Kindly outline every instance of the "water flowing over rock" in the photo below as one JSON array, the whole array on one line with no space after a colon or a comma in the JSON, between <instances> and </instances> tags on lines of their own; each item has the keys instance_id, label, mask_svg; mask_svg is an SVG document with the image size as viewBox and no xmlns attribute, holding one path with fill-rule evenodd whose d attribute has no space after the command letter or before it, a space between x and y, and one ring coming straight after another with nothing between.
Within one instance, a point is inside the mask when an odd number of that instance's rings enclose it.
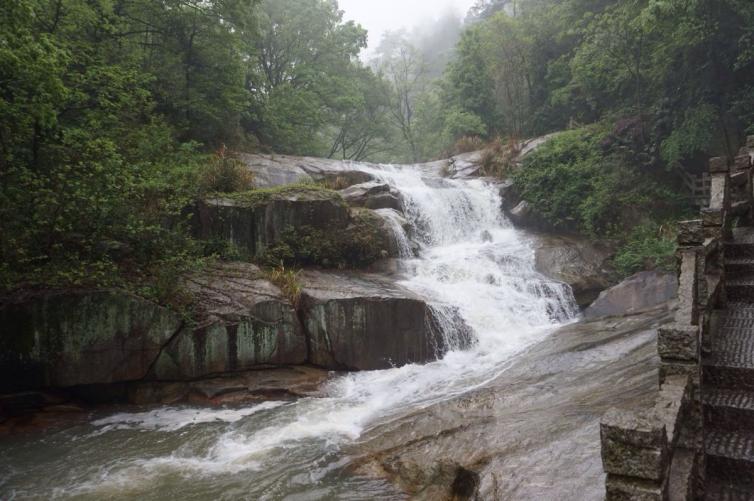
<instances>
[{"instance_id":1,"label":"water flowing over rock","mask_svg":"<svg viewBox=\"0 0 754 501\"><path fill-rule=\"evenodd\" d=\"M371 431L347 451L354 459L352 467L362 474L390 478L412 498L439 501L461 499L553 499L580 501L604 499L603 475L599 444L599 421L602 414L613 405L639 404L650 400L656 383L658 362L655 345L657 328L672 321L672 310L665 305L638 315L581 323L565 327L517 357L514 362L486 386L407 414ZM458 485L465 482L469 489L468 496L458 497Z\"/></svg>"},{"instance_id":2,"label":"water flowing over rock","mask_svg":"<svg viewBox=\"0 0 754 501\"><path fill-rule=\"evenodd\" d=\"M609 264L609 260L613 253L612 249L607 245L599 243L593 243L583 238L566 236L537 235L534 242L536 266L537 270L547 276L567 284L571 287L578 303L581 307L585 307L592 303L601 292L612 285L614 272Z\"/></svg>"},{"instance_id":3,"label":"water flowing over rock","mask_svg":"<svg viewBox=\"0 0 754 501\"><path fill-rule=\"evenodd\" d=\"M325 499L347 498L357 492L369 499L399 499L423 493L427 499L435 499L426 486L442 486L459 500L486 490L491 476L467 459L472 448L480 459L488 447L496 447L508 433L500 429L486 435L474 416L489 424L495 411L518 413L516 398L499 403L488 401L476 408L474 399L511 366L522 351L540 341L561 323L572 321L578 315L570 286L537 273L532 239L513 227L505 216L499 186L487 179L449 179L449 162L409 166L343 165L399 193L404 215L377 211L397 240L412 242L412 250L399 260L392 280L364 273L307 271L298 276L303 287L298 315L308 336L309 361L332 368L386 368L339 374L327 380L318 393L291 401L289 394L238 408L161 407L147 413L140 409L101 416L66 433L76 439L64 455L59 449L63 445L36 442L0 456L0 470L12 456L14 467L2 486L39 497L52 497L52 487L92 498L108 497L112 492L131 497L175 497L199 499L215 497L218 492L235 493L242 497L263 498L271 493ZM197 402L243 401L252 385L243 379L214 378L188 391ZM452 402L449 414L464 417L452 426L472 430L461 443L442 442L454 432L423 418L422 409L435 409L444 402ZM372 432L400 440L389 447L405 446L405 459L369 461L386 449L353 449L358 443L372 443ZM559 381L553 376L531 390L538 408L548 408L554 395L546 390ZM447 454L425 447L438 461L415 449L432 434ZM142 389L145 400L171 394L170 387L148 385ZM554 356L538 365L540 372L552 375L552 367L565 367L567 362ZM230 339L226 325L233 325L224 309L212 322L224 328L218 339ZM361 470L352 461L357 456L383 473ZM225 292L208 309L212 314L222 309ZM258 300L228 301L253 310ZM73 453L88 460L72 463L60 459ZM494 387L494 393L504 399L509 387ZM392 423L400 423L406 433L392 434ZM573 408L561 407L559 417L576 412ZM495 470L517 471L514 463ZM527 371L520 370L521 385L527 380ZM38 480L43 474L50 481L41 485ZM173 389L187 388L180 380ZM186 353L197 348L187 343ZM543 463L544 452L535 456Z\"/></svg>"}]
</instances>

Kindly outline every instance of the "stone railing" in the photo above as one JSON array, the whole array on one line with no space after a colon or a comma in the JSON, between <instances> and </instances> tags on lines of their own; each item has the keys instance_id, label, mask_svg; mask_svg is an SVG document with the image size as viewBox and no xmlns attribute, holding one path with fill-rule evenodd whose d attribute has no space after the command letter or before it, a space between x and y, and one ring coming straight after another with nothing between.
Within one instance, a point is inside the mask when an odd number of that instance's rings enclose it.
<instances>
[{"instance_id":1,"label":"stone railing","mask_svg":"<svg viewBox=\"0 0 754 501\"><path fill-rule=\"evenodd\" d=\"M704 434L701 404L701 356L703 340L708 339L715 317L715 310L725 306L723 255L723 241L731 236L732 223L738 218L751 218L752 205L752 162L754 158L754 137L750 137L731 168L728 158L713 158L710 162L710 204L701 211L701 219L680 222L677 254L679 265L678 308L673 323L658 330L658 351L660 358L659 382L660 388L655 404L640 411L612 409L604 415L601 424L601 438L603 466L606 475L606 500L639 500L694 499L703 486L703 444Z\"/></svg>"}]
</instances>

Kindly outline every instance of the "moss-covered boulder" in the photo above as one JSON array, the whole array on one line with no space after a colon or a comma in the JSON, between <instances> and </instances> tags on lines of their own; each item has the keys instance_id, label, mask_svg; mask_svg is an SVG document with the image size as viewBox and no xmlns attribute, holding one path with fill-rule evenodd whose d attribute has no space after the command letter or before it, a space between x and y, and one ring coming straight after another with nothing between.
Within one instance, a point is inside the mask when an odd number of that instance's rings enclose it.
<instances>
[{"instance_id":1,"label":"moss-covered boulder","mask_svg":"<svg viewBox=\"0 0 754 501\"><path fill-rule=\"evenodd\" d=\"M336 370L377 370L414 363L423 363L439 359L450 349L466 348L471 342L470 330L459 318L455 318L453 332L443 331L435 311L422 299L410 291L379 275L348 273L327 273L308 271L301 275L302 290L300 314L309 337L309 361L315 365Z\"/></svg>"},{"instance_id":2,"label":"moss-covered boulder","mask_svg":"<svg viewBox=\"0 0 754 501\"><path fill-rule=\"evenodd\" d=\"M291 302L276 286L265 279L261 271L254 265L242 263L229 263L211 268L188 280L186 286L195 298L196 324L187 326L171 339L155 363L150 379L174 381L190 379L263 367L302 364L307 361L307 341Z\"/></svg>"},{"instance_id":3,"label":"moss-covered boulder","mask_svg":"<svg viewBox=\"0 0 754 501\"><path fill-rule=\"evenodd\" d=\"M100 290L96 291L52 291L4 301L0 306L0 393L43 387L62 387L111 383L138 380L145 377L164 344L168 342L182 326L182 317L167 309L123 291Z\"/></svg>"},{"instance_id":4,"label":"moss-covered boulder","mask_svg":"<svg viewBox=\"0 0 754 501\"><path fill-rule=\"evenodd\" d=\"M332 231L344 230L350 224L350 218L348 206L337 192L315 185L297 185L285 187L254 190L247 192L209 198L198 203L195 225L199 237L205 240L220 240L229 241L242 252L253 258L261 257L269 248L282 241L286 232L303 228Z\"/></svg>"}]
</instances>

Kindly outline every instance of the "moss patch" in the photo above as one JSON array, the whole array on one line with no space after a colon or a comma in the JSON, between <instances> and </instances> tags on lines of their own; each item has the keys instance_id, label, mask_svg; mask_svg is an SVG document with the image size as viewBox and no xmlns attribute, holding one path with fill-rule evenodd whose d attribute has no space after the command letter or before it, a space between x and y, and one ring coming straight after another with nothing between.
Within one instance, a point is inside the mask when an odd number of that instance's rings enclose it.
<instances>
[{"instance_id":1,"label":"moss patch","mask_svg":"<svg viewBox=\"0 0 754 501\"><path fill-rule=\"evenodd\" d=\"M326 231L306 226L298 228L288 227L283 233L281 241L267 250L260 260L261 264L268 266L279 266L281 263L288 266L321 266L327 268L359 268L368 266L382 257L388 246L380 217L369 210L353 210L350 226L343 231Z\"/></svg>"}]
</instances>

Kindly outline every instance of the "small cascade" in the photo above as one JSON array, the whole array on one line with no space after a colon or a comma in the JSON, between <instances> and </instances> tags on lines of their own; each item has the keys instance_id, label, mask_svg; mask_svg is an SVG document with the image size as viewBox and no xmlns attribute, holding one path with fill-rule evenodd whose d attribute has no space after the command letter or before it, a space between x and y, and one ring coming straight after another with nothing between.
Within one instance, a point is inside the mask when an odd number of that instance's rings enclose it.
<instances>
[{"instance_id":1,"label":"small cascade","mask_svg":"<svg viewBox=\"0 0 754 501\"><path fill-rule=\"evenodd\" d=\"M391 231L393 242L399 258L405 259L414 257L414 253L408 236L404 227L406 221L395 209L380 209L376 211L383 219Z\"/></svg>"}]
</instances>

